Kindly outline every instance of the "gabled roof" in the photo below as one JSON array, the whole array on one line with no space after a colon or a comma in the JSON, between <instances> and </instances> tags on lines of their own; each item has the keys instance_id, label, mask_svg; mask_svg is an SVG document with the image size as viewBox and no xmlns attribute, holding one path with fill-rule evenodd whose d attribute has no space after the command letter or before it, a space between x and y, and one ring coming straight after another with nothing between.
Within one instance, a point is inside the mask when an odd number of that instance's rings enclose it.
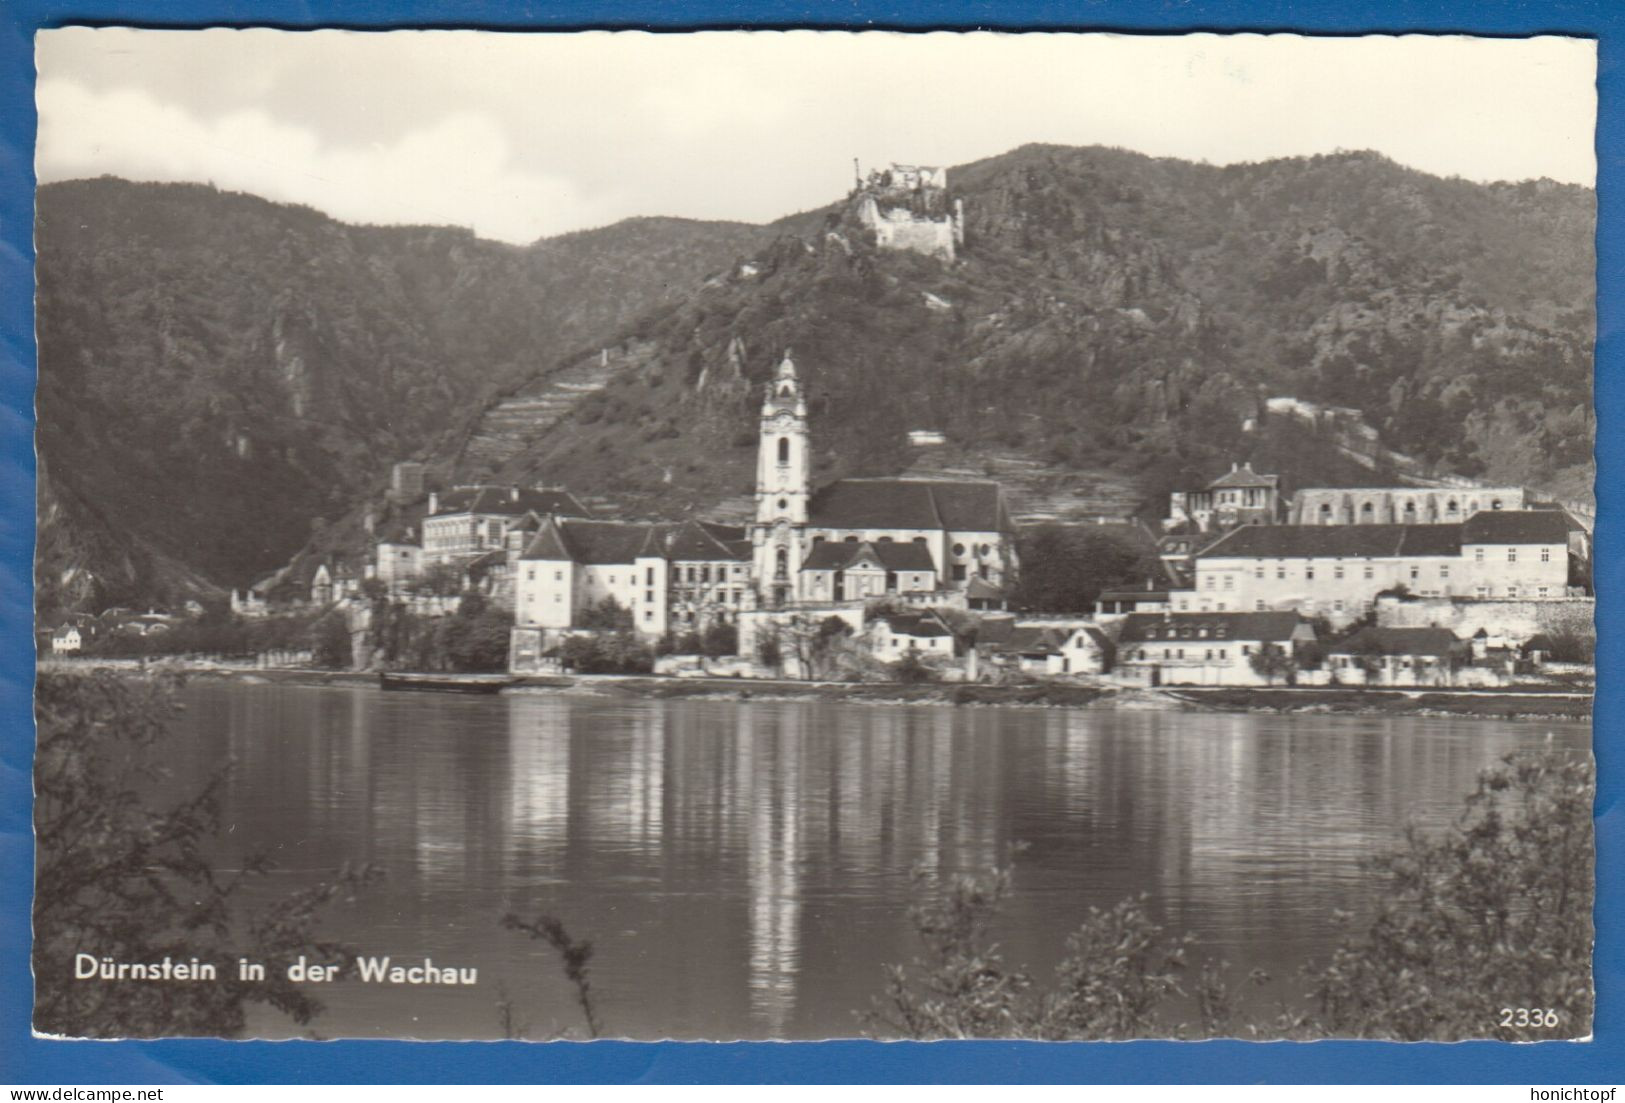
<instances>
[{"instance_id":1,"label":"gabled roof","mask_svg":"<svg viewBox=\"0 0 1625 1103\"><path fill-rule=\"evenodd\" d=\"M659 523L602 521L548 516L519 558L527 560L567 561L590 565L629 564L642 557L675 560L740 560L749 558L749 543L719 540L716 533L726 536L736 531L729 526L711 526L703 522Z\"/></svg>"},{"instance_id":2,"label":"gabled roof","mask_svg":"<svg viewBox=\"0 0 1625 1103\"><path fill-rule=\"evenodd\" d=\"M1208 489L1275 487L1280 479L1278 475L1262 475L1253 471L1249 462L1236 467L1208 483Z\"/></svg>"},{"instance_id":3,"label":"gabled roof","mask_svg":"<svg viewBox=\"0 0 1625 1103\"><path fill-rule=\"evenodd\" d=\"M1115 652L1115 644L1099 627L1085 626L1079 630L1073 632L1080 631L1086 634L1101 651L1108 654Z\"/></svg>"},{"instance_id":4,"label":"gabled roof","mask_svg":"<svg viewBox=\"0 0 1625 1103\"><path fill-rule=\"evenodd\" d=\"M1331 654L1356 654L1374 651L1387 655L1429 655L1442 656L1460 648L1461 644L1450 630L1436 627L1367 627L1330 648Z\"/></svg>"},{"instance_id":5,"label":"gabled roof","mask_svg":"<svg viewBox=\"0 0 1625 1103\"><path fill-rule=\"evenodd\" d=\"M1296 612L1222 612L1200 613L1133 613L1125 618L1119 639L1120 645L1153 640L1218 639L1283 643L1289 641L1302 622Z\"/></svg>"},{"instance_id":6,"label":"gabled roof","mask_svg":"<svg viewBox=\"0 0 1625 1103\"><path fill-rule=\"evenodd\" d=\"M997 482L906 479L842 478L816 492L809 505L809 525L824 528L946 530L968 532L1012 532L1015 528Z\"/></svg>"},{"instance_id":7,"label":"gabled roof","mask_svg":"<svg viewBox=\"0 0 1625 1103\"><path fill-rule=\"evenodd\" d=\"M483 485L457 488L438 494L434 517L462 514L478 514L512 516L533 512L540 516L552 514L565 517L588 518L591 512L566 490Z\"/></svg>"},{"instance_id":8,"label":"gabled roof","mask_svg":"<svg viewBox=\"0 0 1625 1103\"><path fill-rule=\"evenodd\" d=\"M1459 556L1462 534L1462 524L1381 525L1319 525L1241 526L1197 553L1197 558L1347 558L1411 556Z\"/></svg>"},{"instance_id":9,"label":"gabled roof","mask_svg":"<svg viewBox=\"0 0 1625 1103\"><path fill-rule=\"evenodd\" d=\"M927 548L914 543L835 541L819 541L814 544L800 568L804 570L847 570L865 559L872 560L888 571L935 571L934 563Z\"/></svg>"},{"instance_id":10,"label":"gabled roof","mask_svg":"<svg viewBox=\"0 0 1625 1103\"><path fill-rule=\"evenodd\" d=\"M974 576L967 584L964 591L968 600L1002 600L1008 596L1006 591L980 576Z\"/></svg>"},{"instance_id":11,"label":"gabled roof","mask_svg":"<svg viewBox=\"0 0 1625 1103\"><path fill-rule=\"evenodd\" d=\"M1006 652L1028 654L1045 654L1058 653L1071 632L1063 632L1053 627L1017 625L1008 638L1001 644L999 649Z\"/></svg>"},{"instance_id":12,"label":"gabled roof","mask_svg":"<svg viewBox=\"0 0 1625 1103\"><path fill-rule=\"evenodd\" d=\"M1571 530L1570 519L1566 512L1557 510L1521 510L1517 511L1480 511L1463 522L1462 542L1466 544L1565 544Z\"/></svg>"},{"instance_id":13,"label":"gabled roof","mask_svg":"<svg viewBox=\"0 0 1625 1103\"><path fill-rule=\"evenodd\" d=\"M746 560L750 559L750 545L741 528L695 521L689 521L673 526L663 526L663 552L668 559L689 561Z\"/></svg>"}]
</instances>

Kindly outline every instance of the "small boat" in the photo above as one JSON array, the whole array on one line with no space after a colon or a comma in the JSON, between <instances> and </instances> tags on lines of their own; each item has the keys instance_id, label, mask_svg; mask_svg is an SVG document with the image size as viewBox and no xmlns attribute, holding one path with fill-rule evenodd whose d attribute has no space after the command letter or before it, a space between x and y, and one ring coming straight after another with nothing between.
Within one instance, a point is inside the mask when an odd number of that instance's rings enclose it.
<instances>
[{"instance_id":1,"label":"small boat","mask_svg":"<svg viewBox=\"0 0 1625 1103\"><path fill-rule=\"evenodd\" d=\"M483 675L475 674L456 674L379 672L379 687L384 690L407 690L494 694L517 681L512 675L500 674Z\"/></svg>"}]
</instances>

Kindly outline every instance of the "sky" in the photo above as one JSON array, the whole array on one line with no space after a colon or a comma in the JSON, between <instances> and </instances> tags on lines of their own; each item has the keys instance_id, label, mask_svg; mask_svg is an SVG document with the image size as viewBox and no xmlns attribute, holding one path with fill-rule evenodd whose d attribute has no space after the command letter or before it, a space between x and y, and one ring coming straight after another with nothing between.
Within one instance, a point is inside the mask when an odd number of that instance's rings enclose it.
<instances>
[{"instance_id":1,"label":"sky","mask_svg":"<svg viewBox=\"0 0 1625 1103\"><path fill-rule=\"evenodd\" d=\"M1484 181L1540 178L1594 184L1595 42L1554 37L1491 40L1454 36L1365 37L837 32L588 33L176 31L68 28L40 32L37 41L39 135L35 169L41 183L107 174L148 181L195 181L311 206L348 222L466 225L483 237L518 243L645 214L762 222L839 199L852 184L854 157L866 169L894 161L953 166L1034 142L1107 145L1219 164L1368 148L1426 172Z\"/></svg>"}]
</instances>

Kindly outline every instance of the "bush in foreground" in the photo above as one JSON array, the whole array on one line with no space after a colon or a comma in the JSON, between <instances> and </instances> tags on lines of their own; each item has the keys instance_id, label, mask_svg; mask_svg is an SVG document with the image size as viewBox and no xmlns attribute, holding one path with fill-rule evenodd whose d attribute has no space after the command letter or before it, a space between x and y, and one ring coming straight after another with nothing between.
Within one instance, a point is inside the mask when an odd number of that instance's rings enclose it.
<instances>
[{"instance_id":1,"label":"bush in foreground","mask_svg":"<svg viewBox=\"0 0 1625 1103\"><path fill-rule=\"evenodd\" d=\"M1190 975L1191 936L1173 938L1151 919L1142 898L1090 911L1066 943L1066 953L1046 987L1005 961L992 934L1011 885L1010 870L954 878L910 911L923 953L908 966L888 965L884 994L864 1017L872 1035L921 1039L999 1037L1088 1040L1169 1036L1344 1037L1425 1040L1568 1038L1589 1034L1592 1014L1593 772L1589 757L1550 749L1514 754L1481 776L1457 824L1434 838L1410 831L1403 846L1371 863L1386 883L1370 925L1347 936L1328 962L1303 966L1304 993L1296 1010L1286 1004L1269 1020L1239 1020L1223 964L1204 962ZM1556 1022L1519 1026L1518 1008L1554 1013Z\"/></svg>"},{"instance_id":2,"label":"bush in foreground","mask_svg":"<svg viewBox=\"0 0 1625 1103\"><path fill-rule=\"evenodd\" d=\"M36 1030L74 1037L236 1036L244 1030L247 1006L264 1002L305 1025L321 1011L322 1004L273 968L259 983L238 980L234 966L240 956L263 962L291 961L301 954L325 963L354 961L351 949L318 936L314 925L323 906L377 876L370 868L351 871L250 914L244 912L235 896L245 881L271 869L263 855L245 858L241 875L218 880L209 851L221 832L219 796L229 771L218 770L198 791L160 803L151 797L163 784L169 727L177 710L173 682L151 679L123 679L109 673L40 672L36 685L37 746L35 772L36 875L33 914ZM81 952L126 963L209 962L219 970L216 982L107 983L74 979L75 955Z\"/></svg>"}]
</instances>

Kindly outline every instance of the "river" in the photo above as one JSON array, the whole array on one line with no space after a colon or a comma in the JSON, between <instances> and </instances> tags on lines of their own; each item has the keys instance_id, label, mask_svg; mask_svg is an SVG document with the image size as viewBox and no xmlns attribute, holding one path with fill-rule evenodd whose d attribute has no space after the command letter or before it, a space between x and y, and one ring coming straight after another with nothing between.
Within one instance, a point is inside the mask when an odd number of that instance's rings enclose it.
<instances>
[{"instance_id":1,"label":"river","mask_svg":"<svg viewBox=\"0 0 1625 1103\"><path fill-rule=\"evenodd\" d=\"M860 1035L859 1012L882 990L884 965L918 953L907 912L919 885L1009 862L1016 847L1013 894L997 932L1006 958L1045 975L1084 912L1143 892L1157 921L1197 937L1199 953L1229 962L1236 977L1261 967L1277 979L1251 996L1260 1011L1298 993L1297 968L1335 945L1334 909L1368 915L1377 889L1361 860L1396 843L1408 822L1435 829L1456 816L1476 774L1508 751L1552 738L1567 746L1588 746L1588 724L1396 717L1293 716L747 701L669 701L552 695L474 697L338 688L196 682L187 688L173 784L189 787L232 757L218 865L231 870L249 847L267 848L278 867L251 895L256 904L330 877L342 863L376 862L387 879L325 912L321 931L373 955L479 970L473 987L403 987L346 980L320 986L327 1009L310 1027L323 1037L501 1038L499 1002L507 999L532 1038L581 1033L581 1019L552 950L499 925L505 912L552 914L595 948L590 977L608 1035L639 1038L816 1038ZM301 1036L306 1030L268 1010L250 1018L255 1036Z\"/></svg>"}]
</instances>

